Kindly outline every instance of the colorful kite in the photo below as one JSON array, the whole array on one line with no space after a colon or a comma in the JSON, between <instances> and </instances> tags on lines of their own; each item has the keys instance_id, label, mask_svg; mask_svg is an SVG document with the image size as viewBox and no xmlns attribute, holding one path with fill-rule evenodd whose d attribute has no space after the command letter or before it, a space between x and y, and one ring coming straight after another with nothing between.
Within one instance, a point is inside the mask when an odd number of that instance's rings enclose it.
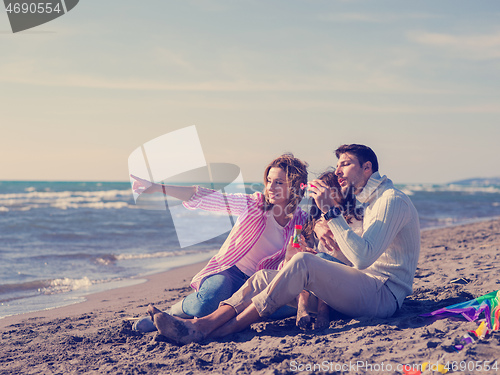
<instances>
[{"instance_id":1,"label":"colorful kite","mask_svg":"<svg viewBox=\"0 0 500 375\"><path fill-rule=\"evenodd\" d=\"M478 328L474 331L468 331L453 348L458 351L463 349L465 345L474 343L478 339L482 339L491 332L499 330L500 326L499 322L500 312L500 291L495 291L470 301L453 305L437 310L433 312L420 315L426 317L433 316L446 317L460 314L469 321L474 321L478 319L484 311L484 319L481 320Z\"/></svg>"},{"instance_id":2,"label":"colorful kite","mask_svg":"<svg viewBox=\"0 0 500 375\"><path fill-rule=\"evenodd\" d=\"M495 291L477 298L473 300L449 306L426 314L422 314L421 316L437 316L446 317L460 314L469 321L474 321L478 319L483 312L484 312L487 327L490 332L499 330L500 326L499 320L500 316L500 291Z\"/></svg>"}]
</instances>

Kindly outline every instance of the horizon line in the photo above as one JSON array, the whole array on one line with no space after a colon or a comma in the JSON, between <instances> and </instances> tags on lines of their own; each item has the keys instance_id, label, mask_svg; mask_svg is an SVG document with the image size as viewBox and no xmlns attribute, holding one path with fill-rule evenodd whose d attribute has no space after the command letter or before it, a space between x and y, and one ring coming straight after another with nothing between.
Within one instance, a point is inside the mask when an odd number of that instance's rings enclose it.
<instances>
[{"instance_id":1,"label":"horizon line","mask_svg":"<svg viewBox=\"0 0 500 375\"><path fill-rule=\"evenodd\" d=\"M27 183L31 182L36 183L40 183L44 182L51 183L55 183L59 182L64 183L126 183L130 184L130 181L126 180L65 180L59 179L53 180L23 179L17 180L9 179L4 180L0 180L0 183L5 182L14 182ZM439 183L435 182L395 182L395 185L408 185L412 184L435 185L451 184L471 180L485 180L496 179L500 180L500 176L494 176L490 177L479 177L465 178L458 180L451 181ZM194 184L192 185L200 184L219 184L222 182L204 181L172 181L168 182L170 183ZM262 182L254 181L250 181L242 183L246 184L263 184Z\"/></svg>"}]
</instances>

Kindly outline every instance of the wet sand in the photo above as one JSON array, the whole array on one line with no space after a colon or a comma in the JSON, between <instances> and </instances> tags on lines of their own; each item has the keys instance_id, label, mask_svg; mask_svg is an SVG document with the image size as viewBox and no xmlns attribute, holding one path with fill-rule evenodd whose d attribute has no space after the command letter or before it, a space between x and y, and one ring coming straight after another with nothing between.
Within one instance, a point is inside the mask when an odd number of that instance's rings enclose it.
<instances>
[{"instance_id":1,"label":"wet sand","mask_svg":"<svg viewBox=\"0 0 500 375\"><path fill-rule=\"evenodd\" d=\"M51 310L20 315L0 319L0 374L195 374L202 373L225 374L268 374L317 373L402 374L402 364L419 366L424 362L456 363L457 370L452 373L471 374L500 373L500 362L496 371L492 366L500 359L500 334L496 333L457 352L453 348L454 341L470 330L475 330L478 324L461 319L439 319L423 318L418 315L453 304L466 301L500 288L500 220L495 220L454 227L423 231L421 255L414 283L414 294L406 299L402 309L389 319L360 318L353 319L337 316L331 322L329 328L322 331L303 331L296 327L294 318L256 323L249 329L221 340L181 346L173 345L155 333L141 334L132 331L130 318L144 315L150 302L163 310L190 292L189 280L204 264L191 265L152 276L144 283L88 296L86 302ZM489 361L490 371L478 370L477 365L484 364ZM461 361L465 361L470 370L460 371ZM461 278L468 280L466 284L451 282Z\"/></svg>"}]
</instances>

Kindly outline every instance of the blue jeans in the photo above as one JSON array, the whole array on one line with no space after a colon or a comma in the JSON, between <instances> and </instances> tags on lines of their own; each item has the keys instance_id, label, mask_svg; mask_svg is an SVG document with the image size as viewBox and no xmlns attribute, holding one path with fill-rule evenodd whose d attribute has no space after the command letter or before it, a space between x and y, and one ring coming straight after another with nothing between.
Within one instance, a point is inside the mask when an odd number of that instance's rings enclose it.
<instances>
[{"instance_id":1,"label":"blue jeans","mask_svg":"<svg viewBox=\"0 0 500 375\"><path fill-rule=\"evenodd\" d=\"M182 309L185 314L195 317L203 317L215 311L218 307L220 302L229 298L242 286L249 277L235 266L224 271L210 276L203 280L198 291L190 294L185 298L182 304Z\"/></svg>"},{"instance_id":2,"label":"blue jeans","mask_svg":"<svg viewBox=\"0 0 500 375\"><path fill-rule=\"evenodd\" d=\"M204 279L198 291L190 294L182 301L182 309L184 313L193 317L202 317L208 315L213 312L219 307L219 303L231 297L236 291L240 289L249 277L235 266L230 268L217 274L212 275ZM156 327L150 317L146 316L135 322L132 328L143 333L148 332L156 331ZM290 306L283 306L268 317L273 320L282 319L296 315L297 309Z\"/></svg>"},{"instance_id":3,"label":"blue jeans","mask_svg":"<svg viewBox=\"0 0 500 375\"><path fill-rule=\"evenodd\" d=\"M217 274L212 275L204 279L198 291L190 294L184 300L182 304L182 309L185 314L195 317L202 317L208 315L216 310L219 306L220 302L230 298L236 291L240 289L249 277L235 266L230 268ZM293 307L289 306L283 306L269 317L271 319L283 319L295 315L297 310Z\"/></svg>"}]
</instances>

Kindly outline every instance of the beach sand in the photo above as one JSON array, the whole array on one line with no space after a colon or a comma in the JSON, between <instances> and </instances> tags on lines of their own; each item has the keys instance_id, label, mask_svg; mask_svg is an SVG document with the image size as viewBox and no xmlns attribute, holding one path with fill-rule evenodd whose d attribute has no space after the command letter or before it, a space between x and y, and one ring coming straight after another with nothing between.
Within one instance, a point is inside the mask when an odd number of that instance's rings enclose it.
<instances>
[{"instance_id":1,"label":"beach sand","mask_svg":"<svg viewBox=\"0 0 500 375\"><path fill-rule=\"evenodd\" d=\"M302 331L295 326L294 318L256 323L249 329L221 340L178 347L169 343L155 333L139 334L132 331L128 318L143 316L150 302L163 310L190 292L189 280L203 265L197 264L150 276L148 282L88 296L86 302L47 311L26 314L0 319L0 374L194 374L203 373L226 374L264 374L321 373L402 374L401 364L420 365L424 362L456 364L456 374L487 374L500 372L500 362L497 369L479 370L478 365L494 366L495 361L500 361L500 334L496 333L457 352L452 349L454 341L470 330L475 330L478 324L461 319L430 319L418 315L453 304L469 300L500 288L499 268L500 240L500 220L495 220L460 226L423 231L421 255L414 283L414 291L394 317L385 320L369 318L352 319L337 317L325 331ZM451 281L460 277L471 281L467 284L456 284ZM469 370L460 371L461 361L466 361Z\"/></svg>"}]
</instances>

